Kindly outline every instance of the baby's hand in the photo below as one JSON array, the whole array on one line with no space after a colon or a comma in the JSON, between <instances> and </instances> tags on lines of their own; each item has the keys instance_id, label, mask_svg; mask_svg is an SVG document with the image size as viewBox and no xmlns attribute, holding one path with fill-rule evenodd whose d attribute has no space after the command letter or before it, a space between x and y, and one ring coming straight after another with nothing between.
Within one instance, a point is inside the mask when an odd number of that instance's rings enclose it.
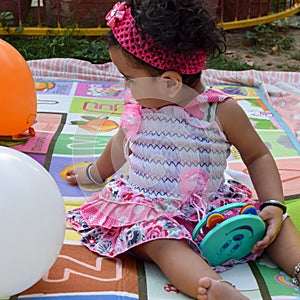
<instances>
[{"instance_id":1,"label":"baby's hand","mask_svg":"<svg viewBox=\"0 0 300 300\"><path fill-rule=\"evenodd\" d=\"M263 239L255 244L252 250L253 254L259 250L267 248L275 239L279 233L281 228L282 220L282 209L275 206L267 206L261 211L260 211L259 215L266 224L267 228L266 233Z\"/></svg>"},{"instance_id":2,"label":"baby's hand","mask_svg":"<svg viewBox=\"0 0 300 300\"><path fill-rule=\"evenodd\" d=\"M71 169L66 172L66 180L69 184L74 185L82 185L93 184L89 179L87 176L86 172L86 168L85 166L83 167L79 167Z\"/></svg>"}]
</instances>

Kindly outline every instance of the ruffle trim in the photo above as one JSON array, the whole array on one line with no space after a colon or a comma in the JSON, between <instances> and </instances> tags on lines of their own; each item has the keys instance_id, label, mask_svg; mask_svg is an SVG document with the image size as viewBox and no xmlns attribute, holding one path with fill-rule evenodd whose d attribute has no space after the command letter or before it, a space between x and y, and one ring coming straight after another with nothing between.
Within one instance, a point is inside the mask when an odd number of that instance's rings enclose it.
<instances>
[{"instance_id":1,"label":"ruffle trim","mask_svg":"<svg viewBox=\"0 0 300 300\"><path fill-rule=\"evenodd\" d=\"M140 203L128 201L122 202L116 202L100 197L96 193L92 199L83 205L80 210L82 216L86 223L90 228L94 228L100 226L109 229L113 227L120 227L129 226L137 223L142 222L152 221L162 217L168 219L170 219L177 214L170 215L162 212L155 208L155 206L150 203Z\"/></svg>"}]
</instances>

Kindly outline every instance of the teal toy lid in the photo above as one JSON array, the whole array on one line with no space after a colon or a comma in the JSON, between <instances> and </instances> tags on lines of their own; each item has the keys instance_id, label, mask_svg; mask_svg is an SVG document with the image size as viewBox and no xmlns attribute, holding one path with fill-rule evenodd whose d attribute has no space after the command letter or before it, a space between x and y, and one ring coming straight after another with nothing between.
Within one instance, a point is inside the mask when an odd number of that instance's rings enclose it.
<instances>
[{"instance_id":1,"label":"teal toy lid","mask_svg":"<svg viewBox=\"0 0 300 300\"><path fill-rule=\"evenodd\" d=\"M266 229L265 223L263 221L257 214L246 214L241 214L227 219L218 224L207 233L201 241L199 246L203 256L207 259L212 266L220 265L221 264L232 259L239 260L250 254L254 245L264 237ZM205 224L207 217L199 222L193 233L194 240L196 240L200 230ZM226 205L220 209L213 211L219 213L229 209L245 206L245 204Z\"/></svg>"}]
</instances>

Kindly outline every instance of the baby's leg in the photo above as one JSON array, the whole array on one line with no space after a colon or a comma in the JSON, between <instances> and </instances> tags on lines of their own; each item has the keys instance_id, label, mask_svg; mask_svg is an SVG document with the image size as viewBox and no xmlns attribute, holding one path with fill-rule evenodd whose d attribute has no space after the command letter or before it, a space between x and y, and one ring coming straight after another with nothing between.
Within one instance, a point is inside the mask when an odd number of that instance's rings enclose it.
<instances>
[{"instance_id":1,"label":"baby's leg","mask_svg":"<svg viewBox=\"0 0 300 300\"><path fill-rule=\"evenodd\" d=\"M283 270L290 275L293 275L295 267L300 261L300 231L299 233L289 217L288 216L282 224L281 230L275 241L267 248L267 252L270 258ZM298 279L300 282L300 274L298 274Z\"/></svg>"},{"instance_id":2,"label":"baby's leg","mask_svg":"<svg viewBox=\"0 0 300 300\"><path fill-rule=\"evenodd\" d=\"M247 299L246 297L242 296L240 292L225 282L220 282L220 276L215 272L211 268L205 261L190 248L185 240L160 239L143 244L134 248L134 253L144 259L152 261L157 264L169 281L180 291L195 299L202 299L221 300L228 299L232 300L236 299L241 300Z\"/></svg>"}]
</instances>

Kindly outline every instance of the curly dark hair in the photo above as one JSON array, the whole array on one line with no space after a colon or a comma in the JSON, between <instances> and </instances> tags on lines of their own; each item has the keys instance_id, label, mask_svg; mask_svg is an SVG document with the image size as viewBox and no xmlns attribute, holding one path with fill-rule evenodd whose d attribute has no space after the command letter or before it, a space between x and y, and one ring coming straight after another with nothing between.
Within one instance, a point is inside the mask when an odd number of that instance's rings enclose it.
<instances>
[{"instance_id":1,"label":"curly dark hair","mask_svg":"<svg viewBox=\"0 0 300 300\"><path fill-rule=\"evenodd\" d=\"M203 0L127 0L127 5L131 6L132 14L137 25L141 29L143 33L147 33L153 40L161 46L172 49L176 52L189 53L193 53L200 49L204 50L207 55L221 54L225 49L225 45L224 36L221 31L216 26L216 20L202 7Z\"/></svg>"},{"instance_id":2,"label":"curly dark hair","mask_svg":"<svg viewBox=\"0 0 300 300\"><path fill-rule=\"evenodd\" d=\"M223 31L216 26L216 19L213 17L204 9L202 4L203 0L127 0L126 4L131 7L131 12L136 24L141 30L142 34L147 34L154 40L155 46L163 47L176 52L191 54L200 49L204 50L209 58L217 56L226 51L225 37ZM160 76L164 71L151 66L138 58L132 55L126 50L122 48L123 53L127 56L129 62L132 62L133 66L142 67L147 68L152 76ZM193 87L200 79L201 71L197 74L187 75L182 75L183 83ZM109 47L116 46L120 46L110 30L106 38Z\"/></svg>"}]
</instances>

